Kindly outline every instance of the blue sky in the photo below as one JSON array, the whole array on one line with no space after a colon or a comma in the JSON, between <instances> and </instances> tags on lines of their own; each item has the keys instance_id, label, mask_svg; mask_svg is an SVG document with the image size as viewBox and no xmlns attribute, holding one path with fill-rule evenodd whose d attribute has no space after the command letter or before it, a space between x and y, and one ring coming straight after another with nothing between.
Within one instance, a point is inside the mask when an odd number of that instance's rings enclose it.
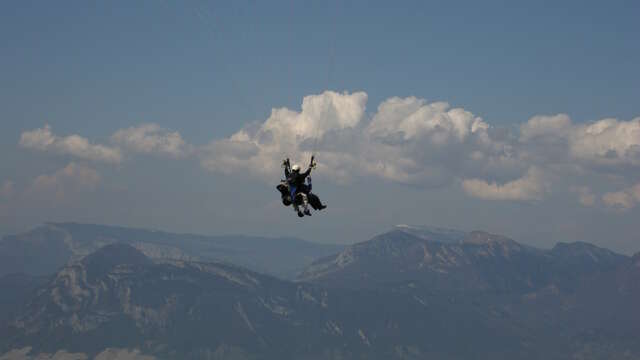
<instances>
[{"instance_id":1,"label":"blue sky","mask_svg":"<svg viewBox=\"0 0 640 360\"><path fill-rule=\"evenodd\" d=\"M498 231L538 246L551 246L555 241L586 240L627 252L640 250L634 218L639 215L633 190L640 181L633 120L640 115L640 44L640 5L636 2L421 2L222 2L157 0L128 2L58 2L4 1L0 6L0 81L8 86L1 86L0 185L8 184L0 219L0 234L19 231L46 220L76 220L209 233L242 233L298 236L318 241L349 242L362 240L401 222ZM408 155L409 145L398 150L416 164L417 158L446 169L446 183L436 187L431 180L400 181L354 169L360 175L348 181L335 181L337 167L326 161L325 175L319 173L316 187L331 208L301 223L289 210L274 206L273 184L244 165L227 172L202 166L201 147L226 138L252 123L260 125L271 116L271 109L285 107L299 112L303 97L322 94L326 90L367 93L366 108L359 125L375 118L379 106L392 97L424 99L425 105L441 100L472 113L497 130L523 140L514 145L526 166L491 172L488 167L478 172L456 163L459 157L431 159L429 149ZM113 147L113 133L147 123L178 133L197 155L174 158L152 153L128 153L115 166L54 147L21 146L21 134L49 125L54 136L78 135L92 143ZM536 115L567 114L571 120L571 130L562 119L545 123L562 124L574 156L553 166L542 149L548 142L524 144L520 126ZM576 142L584 126L608 118L618 119L619 131L632 138L617 144L615 135L606 139L621 159L615 165L593 157ZM532 168L543 174L551 189L535 195L482 195L459 185L474 178L501 186L517 179L539 179L527 171ZM78 169L94 170L100 180L75 197L69 191L82 185L58 185L59 176L78 177ZM34 185L44 183L57 194L35 195ZM580 194L597 199L588 207L573 200ZM466 145L446 150L448 154L475 150Z\"/></svg>"}]
</instances>

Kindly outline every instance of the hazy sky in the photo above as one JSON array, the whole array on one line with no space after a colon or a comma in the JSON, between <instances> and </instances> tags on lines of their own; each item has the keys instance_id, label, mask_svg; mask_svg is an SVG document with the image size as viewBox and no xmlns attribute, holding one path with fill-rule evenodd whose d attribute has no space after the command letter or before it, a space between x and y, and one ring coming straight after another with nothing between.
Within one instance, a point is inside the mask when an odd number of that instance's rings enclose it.
<instances>
[{"instance_id":1,"label":"hazy sky","mask_svg":"<svg viewBox=\"0 0 640 360\"><path fill-rule=\"evenodd\" d=\"M15 233L46 221L91 222L210 234L235 233L301 237L309 240L348 243L364 240L399 223L485 230L505 234L525 243L548 247L559 241L588 241L626 253L640 250L640 47L640 3L633 1L589 2L436 2L250 1L218 2L165 0L92 2L9 1L0 4L0 234ZM330 208L303 220L281 205L276 190L283 155L299 160L313 151L319 163L313 187Z\"/></svg>"}]
</instances>

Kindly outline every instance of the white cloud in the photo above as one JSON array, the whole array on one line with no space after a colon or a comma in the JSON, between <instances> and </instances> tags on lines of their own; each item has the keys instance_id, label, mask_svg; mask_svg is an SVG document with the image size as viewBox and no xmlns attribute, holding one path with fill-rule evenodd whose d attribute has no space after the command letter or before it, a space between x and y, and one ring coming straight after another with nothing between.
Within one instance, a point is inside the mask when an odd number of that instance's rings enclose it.
<instances>
[{"instance_id":1,"label":"white cloud","mask_svg":"<svg viewBox=\"0 0 640 360\"><path fill-rule=\"evenodd\" d=\"M385 101L379 106L378 111L367 128L367 132L377 138L400 138L407 140L418 138L428 138L430 142L437 146L442 146L450 142L463 142L468 135L480 131L485 131L489 127L480 118L461 108L450 109L448 104L444 102L437 102L429 104L424 100L411 97L402 99L395 97Z\"/></svg>"},{"instance_id":2,"label":"white cloud","mask_svg":"<svg viewBox=\"0 0 640 360\"><path fill-rule=\"evenodd\" d=\"M520 141L525 142L536 140L559 139L566 138L571 130L572 124L571 120L567 114L559 114L551 116L539 115L531 118L525 123L520 126Z\"/></svg>"},{"instance_id":3,"label":"white cloud","mask_svg":"<svg viewBox=\"0 0 640 360\"><path fill-rule=\"evenodd\" d=\"M21 146L28 148L40 150L46 150L52 146L56 142L56 137L52 133L49 125L46 125L42 128L41 128L21 133L20 143Z\"/></svg>"},{"instance_id":4,"label":"white cloud","mask_svg":"<svg viewBox=\"0 0 640 360\"><path fill-rule=\"evenodd\" d=\"M407 98L392 98L383 102L361 136L368 140L361 152L367 171L388 180L420 185L440 185L452 182L454 178L490 172L502 175L506 170L513 171L520 168L510 143L491 137L489 125L480 118L461 108L450 108L448 104L443 102L428 103L424 100L413 97Z\"/></svg>"},{"instance_id":5,"label":"white cloud","mask_svg":"<svg viewBox=\"0 0 640 360\"><path fill-rule=\"evenodd\" d=\"M30 197L37 199L53 199L59 201L69 200L69 197L83 192L95 190L101 179L97 171L91 168L81 165L72 162L65 167L51 174L39 175L33 182L27 192Z\"/></svg>"},{"instance_id":6,"label":"white cloud","mask_svg":"<svg viewBox=\"0 0 640 360\"><path fill-rule=\"evenodd\" d=\"M363 91L350 94L327 91L319 95L307 96L303 99L302 110L298 112L284 108L273 109L269 118L255 129L242 129L227 139L215 140L201 150L201 163L204 168L213 171L227 173L245 171L271 179L280 175L280 160L289 155L295 161L307 161L315 144L328 133L350 129L358 126L364 115L367 96Z\"/></svg>"},{"instance_id":7,"label":"white cloud","mask_svg":"<svg viewBox=\"0 0 640 360\"><path fill-rule=\"evenodd\" d=\"M437 187L461 184L465 192L472 196L495 200L539 200L550 190L551 181L560 182L563 189L569 188L584 206L592 206L600 199L589 190L596 185L596 179L581 186L572 186L571 182L588 178L605 178L612 175L624 186L632 184L624 178L640 173L640 118L627 121L604 119L588 124L575 124L567 114L534 116L517 128L496 128L464 108L452 107L444 102L431 102L414 97L393 97L381 102L374 113L366 114L367 93L326 91L320 94L303 97L300 111L275 107L265 121L252 124L223 139L214 139L207 145L196 147L189 145L177 131L170 131L152 123L121 129L112 135L113 147L92 144L86 139L77 135L62 137L53 135L49 126L23 133L20 140L21 147L55 152L95 161L120 162L124 152L167 155L178 158L196 154L203 169L226 174L249 174L273 182L281 176L280 161L287 156L304 166L313 152L319 160L318 176L343 184L359 176L422 187ZM634 206L628 190L606 193L602 202L624 208Z\"/></svg>"},{"instance_id":8,"label":"white cloud","mask_svg":"<svg viewBox=\"0 0 640 360\"><path fill-rule=\"evenodd\" d=\"M615 209L622 210L628 210L634 207L640 203L640 183L627 188L620 191L605 193L602 198L603 202L608 206Z\"/></svg>"},{"instance_id":9,"label":"white cloud","mask_svg":"<svg viewBox=\"0 0 640 360\"><path fill-rule=\"evenodd\" d=\"M329 131L355 127L361 120L364 114L367 95L363 92L356 92L352 94L326 91L320 95L304 96L302 104L302 111L298 113L284 108L273 110L271 115L262 126L261 131L270 132L275 136L294 137L298 139L314 139L322 136Z\"/></svg>"},{"instance_id":10,"label":"white cloud","mask_svg":"<svg viewBox=\"0 0 640 360\"><path fill-rule=\"evenodd\" d=\"M530 168L526 174L520 178L501 185L494 182L490 183L480 179L469 179L463 180L462 185L465 192L471 196L487 200L540 200L546 191L547 186L543 178L542 172L536 168Z\"/></svg>"},{"instance_id":11,"label":"white cloud","mask_svg":"<svg viewBox=\"0 0 640 360\"><path fill-rule=\"evenodd\" d=\"M604 119L588 125L581 125L575 127L570 136L570 151L572 156L578 159L597 165L625 165L640 166L640 118L636 118L630 121L619 121L615 119Z\"/></svg>"},{"instance_id":12,"label":"white cloud","mask_svg":"<svg viewBox=\"0 0 640 360\"><path fill-rule=\"evenodd\" d=\"M81 159L113 163L119 163L122 158L120 150L116 148L113 148L98 144L92 144L85 138L78 135L72 135L60 137L52 133L49 125L45 125L43 128L22 132L19 144L23 147L36 150L45 151L51 151L66 155L70 155Z\"/></svg>"},{"instance_id":13,"label":"white cloud","mask_svg":"<svg viewBox=\"0 0 640 360\"><path fill-rule=\"evenodd\" d=\"M284 108L274 109L266 121L238 132L226 139L212 141L201 153L201 164L207 169L228 174L238 171L249 171L271 181L280 174L280 160L288 155L306 159L314 149L320 161L319 173L340 183L358 176L372 176L389 181L426 187L461 183L465 192L472 196L492 200L538 200L551 190L550 182L583 172L582 166L592 171L617 172L616 168L602 169L596 166L604 163L640 165L637 149L640 142L639 119L626 122L606 119L587 125L575 125L567 114L533 116L514 133L507 130L493 129L487 122L462 108L453 108L443 102L430 102L414 97L401 98L393 97L382 102L371 117L365 117L366 93L326 93L304 97L301 112ZM583 206L595 205L596 197L587 187L573 189Z\"/></svg>"},{"instance_id":14,"label":"white cloud","mask_svg":"<svg viewBox=\"0 0 640 360\"><path fill-rule=\"evenodd\" d=\"M161 128L158 124L149 123L138 126L119 130L112 135L112 140L116 143L135 152L148 154L155 153L167 154L173 157L180 157L186 155L190 150L190 146L186 144L179 132L174 132Z\"/></svg>"},{"instance_id":15,"label":"white cloud","mask_svg":"<svg viewBox=\"0 0 640 360\"><path fill-rule=\"evenodd\" d=\"M563 162L577 160L580 164L588 166L608 166L610 171L614 171L616 166L640 166L640 117L629 121L620 121L612 118L604 119L588 124L573 124L567 115L560 114L552 116L535 116L520 127L520 142L524 145L528 146L529 156L545 162Z\"/></svg>"},{"instance_id":16,"label":"white cloud","mask_svg":"<svg viewBox=\"0 0 640 360\"><path fill-rule=\"evenodd\" d=\"M350 94L327 91L321 94L304 97L301 112L284 108L273 109L270 117L264 122L251 129L243 129L226 139L213 141L201 151L201 164L207 169L218 172L231 173L238 171L249 171L271 181L281 174L280 161L285 156L295 156L296 160L306 162L313 151L320 160L318 173L329 177L339 183L348 181L354 177L371 175L390 181L423 186L441 186L448 183L460 173L474 174L480 170L501 172L503 167L522 167L513 160L509 145L490 138L488 124L464 109L450 107L445 102L428 103L424 100L415 98L391 98L380 105L376 114L370 119L365 118L366 93L359 92Z\"/></svg>"}]
</instances>

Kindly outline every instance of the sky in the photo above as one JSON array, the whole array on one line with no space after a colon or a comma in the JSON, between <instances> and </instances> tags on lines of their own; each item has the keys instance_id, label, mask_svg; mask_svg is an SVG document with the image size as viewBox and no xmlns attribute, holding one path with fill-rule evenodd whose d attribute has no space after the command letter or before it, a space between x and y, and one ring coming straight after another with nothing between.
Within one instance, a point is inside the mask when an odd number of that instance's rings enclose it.
<instances>
[{"instance_id":1,"label":"sky","mask_svg":"<svg viewBox=\"0 0 640 360\"><path fill-rule=\"evenodd\" d=\"M188 233L293 236L318 242L349 243L363 241L400 223L496 232L534 246L549 247L560 241L586 241L624 253L640 252L640 82L640 4L632 1L501 2L259 1L194 1L152 0L97 2L77 1L6 1L0 3L0 235L20 232L47 221L73 221L141 227ZM280 161L287 155L304 166L313 152L319 164L313 175L315 191L330 207L303 220L281 205L275 186L281 177Z\"/></svg>"}]
</instances>

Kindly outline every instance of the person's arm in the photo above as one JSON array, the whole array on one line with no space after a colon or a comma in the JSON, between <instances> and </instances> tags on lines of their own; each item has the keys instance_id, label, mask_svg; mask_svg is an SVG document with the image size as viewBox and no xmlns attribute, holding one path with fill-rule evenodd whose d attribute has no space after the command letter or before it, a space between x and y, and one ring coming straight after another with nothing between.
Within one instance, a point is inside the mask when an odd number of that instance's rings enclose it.
<instances>
[{"instance_id":1,"label":"person's arm","mask_svg":"<svg viewBox=\"0 0 640 360\"><path fill-rule=\"evenodd\" d=\"M290 176L291 171L290 170L290 162L288 158L284 160L284 167L285 179L288 179Z\"/></svg>"},{"instance_id":2,"label":"person's arm","mask_svg":"<svg viewBox=\"0 0 640 360\"><path fill-rule=\"evenodd\" d=\"M310 174L312 170L315 166L314 156L312 156L311 159L309 166L309 167L306 172L301 175L303 175L303 179L310 175Z\"/></svg>"}]
</instances>

